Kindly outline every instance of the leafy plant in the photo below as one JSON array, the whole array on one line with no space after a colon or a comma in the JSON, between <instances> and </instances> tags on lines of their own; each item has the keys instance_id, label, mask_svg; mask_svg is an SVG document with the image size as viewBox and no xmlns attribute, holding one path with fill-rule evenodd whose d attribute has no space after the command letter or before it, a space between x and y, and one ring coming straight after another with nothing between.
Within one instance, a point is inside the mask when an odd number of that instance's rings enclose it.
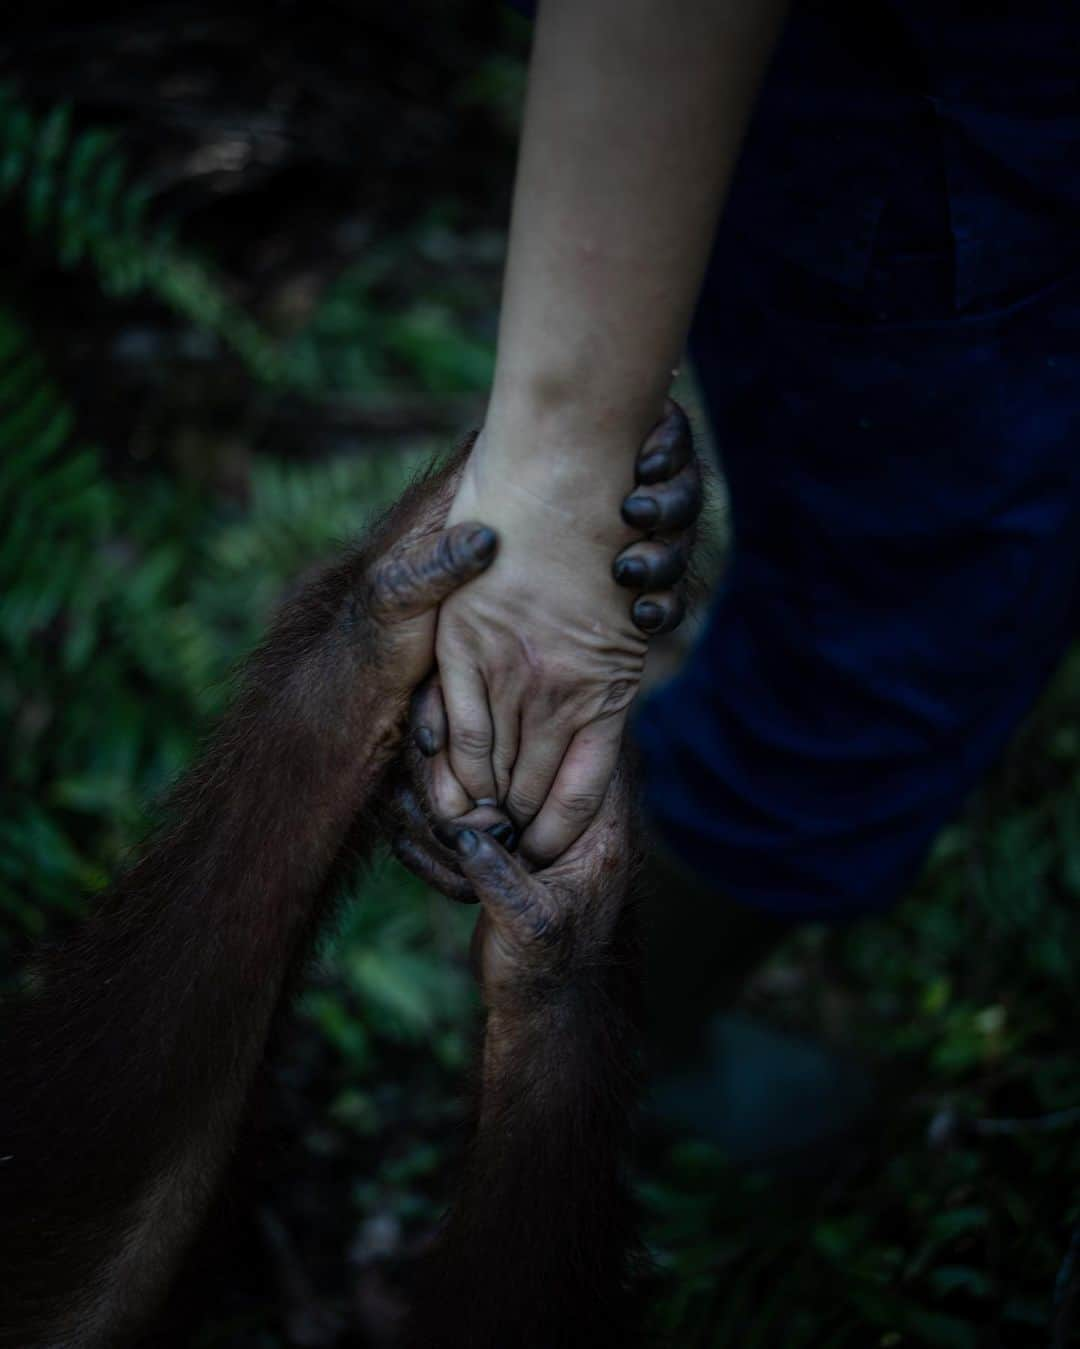
<instances>
[{"instance_id":1,"label":"leafy plant","mask_svg":"<svg viewBox=\"0 0 1080 1349\"><path fill-rule=\"evenodd\" d=\"M149 183L134 181L115 133L99 128L75 129L70 104L58 104L42 117L36 116L10 85L0 86L0 198L19 199L28 235L47 244L51 255L66 270L84 264L92 267L106 296L118 298L149 292L206 333L212 333L242 358L250 372L263 382L279 383L292 377L277 343L229 297L225 287L206 264L178 246L169 223L154 223L149 219L153 193Z\"/></svg>"}]
</instances>

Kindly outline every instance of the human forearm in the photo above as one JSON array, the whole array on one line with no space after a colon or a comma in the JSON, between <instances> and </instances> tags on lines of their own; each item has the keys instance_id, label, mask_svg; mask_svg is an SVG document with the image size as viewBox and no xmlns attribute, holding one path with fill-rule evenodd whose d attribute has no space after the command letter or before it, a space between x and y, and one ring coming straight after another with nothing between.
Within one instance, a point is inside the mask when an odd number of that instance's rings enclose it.
<instances>
[{"instance_id":1,"label":"human forearm","mask_svg":"<svg viewBox=\"0 0 1080 1349\"><path fill-rule=\"evenodd\" d=\"M533 862L549 861L588 825L616 761L626 713L641 679L647 647L612 576L610 559L639 532L665 534L663 515L634 497L623 506L638 446L660 417L673 366L679 358L717 217L759 80L781 20L785 0L543 0L538 21L503 297L494 384L483 430L449 517L488 519L506 542L495 568L468 596L455 597L441 612L436 648L449 726L449 762L464 798L502 802L523 832L522 846Z\"/></svg>"},{"instance_id":2,"label":"human forearm","mask_svg":"<svg viewBox=\"0 0 1080 1349\"><path fill-rule=\"evenodd\" d=\"M559 502L587 501L590 516L600 490L609 498L602 520L617 518L618 499L630 483L634 451L659 412L683 343L726 184L730 178L756 89L783 16L782 0L546 0L537 21L499 332L497 368L477 470Z\"/></svg>"}]
</instances>

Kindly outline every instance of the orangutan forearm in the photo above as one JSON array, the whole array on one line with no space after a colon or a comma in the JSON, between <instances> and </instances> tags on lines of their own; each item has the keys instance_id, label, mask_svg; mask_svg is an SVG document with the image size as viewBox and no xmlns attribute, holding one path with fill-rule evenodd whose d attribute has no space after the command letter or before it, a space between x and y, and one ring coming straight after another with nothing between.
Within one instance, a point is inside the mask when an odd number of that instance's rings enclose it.
<instances>
[{"instance_id":1,"label":"orangutan forearm","mask_svg":"<svg viewBox=\"0 0 1080 1349\"><path fill-rule=\"evenodd\" d=\"M636 1282L642 1260L625 1168L631 1116L638 1088L635 958L601 958L589 975L511 1015L492 1015L486 1030L478 1117L458 1193L441 1239L417 1287L407 1349L444 1349L512 1345L519 1349L631 1349L642 1342L641 1303Z\"/></svg>"},{"instance_id":2,"label":"orangutan forearm","mask_svg":"<svg viewBox=\"0 0 1080 1349\"><path fill-rule=\"evenodd\" d=\"M536 25L497 346L497 368L481 446L481 469L495 483L527 485L583 523L592 518L607 532L632 481L634 453L647 431L659 419L673 369L680 357L716 223L759 83L786 10L786 0L542 0Z\"/></svg>"},{"instance_id":3,"label":"orangutan forearm","mask_svg":"<svg viewBox=\"0 0 1080 1349\"><path fill-rule=\"evenodd\" d=\"M369 834L361 814L396 747L413 685L430 666L436 605L488 563L496 541L491 531L471 525L439 533L449 491L445 473L417 484L376 532L368 553L355 553L305 589L280 618L263 648L249 661L238 699L201 760L174 792L161 827L138 859L98 903L82 930L41 959L24 995L0 1022L0 1345L7 1349L115 1349L152 1309L204 1214L230 1150L282 991L309 944L338 870L356 864Z\"/></svg>"}]
</instances>

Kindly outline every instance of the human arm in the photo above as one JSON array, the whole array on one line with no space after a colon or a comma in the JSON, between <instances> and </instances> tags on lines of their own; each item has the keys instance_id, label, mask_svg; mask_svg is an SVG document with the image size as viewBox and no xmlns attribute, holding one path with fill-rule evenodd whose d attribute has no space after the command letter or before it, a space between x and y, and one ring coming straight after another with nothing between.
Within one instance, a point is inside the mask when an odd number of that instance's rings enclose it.
<instances>
[{"instance_id":1,"label":"human arm","mask_svg":"<svg viewBox=\"0 0 1080 1349\"><path fill-rule=\"evenodd\" d=\"M445 471L417 484L363 546L314 580L288 605L245 671L238 697L197 765L179 785L146 849L98 902L84 927L40 959L25 990L0 1018L0 1344L6 1349L89 1349L120 1344L156 1302L201 1221L231 1149L274 1013L332 892L336 872L360 859L371 834L363 813L399 742L412 689L432 662L436 604L491 561L493 532L468 523L440 533L453 482Z\"/></svg>"},{"instance_id":2,"label":"human arm","mask_svg":"<svg viewBox=\"0 0 1080 1349\"><path fill-rule=\"evenodd\" d=\"M512 1344L519 1349L632 1349L641 1336L637 1278L642 1258L625 1171L632 1110L637 1090L639 968L635 916L627 897L632 866L631 815L627 781L619 773L590 829L557 864L533 877L490 836L471 829L458 833L457 850L461 870L483 906L473 948L487 1013L476 1115L456 1199L412 1292L407 1349L460 1349Z\"/></svg>"},{"instance_id":3,"label":"human arm","mask_svg":"<svg viewBox=\"0 0 1080 1349\"><path fill-rule=\"evenodd\" d=\"M505 539L498 561L485 581L441 610L436 648L449 717L452 769L471 797L505 800L535 861L550 861L582 830L597 808L616 756L626 712L640 681L646 647L610 574L610 558L631 537L631 526L619 521L619 505L632 484L634 452L657 418L683 343L716 220L756 88L782 17L782 0L544 0L537 24L500 322L496 373L484 428L450 516L483 510ZM665 527L630 510L626 515L635 529Z\"/></svg>"}]
</instances>

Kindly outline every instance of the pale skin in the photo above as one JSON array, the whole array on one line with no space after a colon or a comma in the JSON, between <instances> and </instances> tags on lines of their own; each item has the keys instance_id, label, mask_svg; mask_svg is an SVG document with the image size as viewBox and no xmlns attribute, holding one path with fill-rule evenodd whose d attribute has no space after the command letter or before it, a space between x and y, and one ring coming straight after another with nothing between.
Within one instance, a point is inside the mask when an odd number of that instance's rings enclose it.
<instances>
[{"instance_id":1,"label":"pale skin","mask_svg":"<svg viewBox=\"0 0 1080 1349\"><path fill-rule=\"evenodd\" d=\"M499 329L496 372L484 428L451 508L450 520L482 518L498 530L503 545L490 572L440 609L436 646L449 734L449 761L459 786L435 803L440 814L456 815L485 800L504 807L522 832L522 852L535 865L549 864L580 836L599 809L616 763L628 710L641 680L648 644L612 574L611 559L644 530L663 536L690 487L672 479L655 507L619 505L633 486L634 455L663 412L665 397L681 353L712 237L756 92L784 16L785 0L543 0L536 28Z\"/></svg>"}]
</instances>

